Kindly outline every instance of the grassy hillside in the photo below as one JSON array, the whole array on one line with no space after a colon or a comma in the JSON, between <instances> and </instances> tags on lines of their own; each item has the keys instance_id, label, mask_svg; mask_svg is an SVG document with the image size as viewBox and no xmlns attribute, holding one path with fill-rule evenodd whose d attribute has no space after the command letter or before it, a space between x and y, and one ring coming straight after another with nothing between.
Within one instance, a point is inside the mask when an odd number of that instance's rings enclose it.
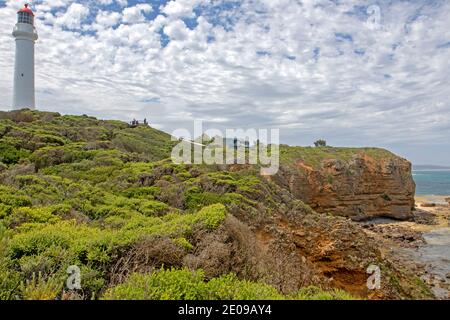
<instances>
[{"instance_id":1,"label":"grassy hillside","mask_svg":"<svg viewBox=\"0 0 450 320\"><path fill-rule=\"evenodd\" d=\"M273 234L284 232L274 222L277 215L302 227L333 226L338 218L317 216L310 208L284 190L259 176L257 168L242 168L175 165L168 159L173 145L169 135L146 126L133 127L119 121L102 121L86 116L62 116L57 113L26 111L0 113L0 299L239 299L327 299L350 298L345 292L334 289L318 276L313 261L304 261L301 256L294 255L281 237L273 238L285 247L267 250L267 255L254 254L263 250L258 245L265 246L258 234L272 224ZM82 290L69 290L65 287L68 266L77 265L82 273ZM367 255L368 248L354 249L353 241L348 241L357 258L353 257L348 267L365 264L369 256L376 259L376 254ZM348 235L359 234L353 226L339 220L339 227ZM294 154L305 151L315 163L318 158L308 149L303 150L292 149ZM309 285L319 285L329 291L325 291Z\"/></svg>"}]
</instances>

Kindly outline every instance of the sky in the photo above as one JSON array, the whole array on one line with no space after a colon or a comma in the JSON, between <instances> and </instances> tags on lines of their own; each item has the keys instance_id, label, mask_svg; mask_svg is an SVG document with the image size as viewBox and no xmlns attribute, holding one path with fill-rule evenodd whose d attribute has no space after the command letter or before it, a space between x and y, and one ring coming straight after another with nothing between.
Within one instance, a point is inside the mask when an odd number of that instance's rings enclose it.
<instances>
[{"instance_id":1,"label":"sky","mask_svg":"<svg viewBox=\"0 0 450 320\"><path fill-rule=\"evenodd\" d=\"M170 133L179 128L193 129L193 120L203 120L205 128L231 128L280 129L281 142L292 145L310 145L321 137L334 146L371 146L387 148L417 164L450 165L450 0L163 0L147 1L125 0L36 0L30 2L36 17L36 27L40 38L36 44L36 97L38 109L70 114L87 114L104 119L148 119L152 126ZM16 11L23 6L23 0L0 1L0 110L9 110L12 100L14 57L14 42L11 33L16 20Z\"/></svg>"}]
</instances>

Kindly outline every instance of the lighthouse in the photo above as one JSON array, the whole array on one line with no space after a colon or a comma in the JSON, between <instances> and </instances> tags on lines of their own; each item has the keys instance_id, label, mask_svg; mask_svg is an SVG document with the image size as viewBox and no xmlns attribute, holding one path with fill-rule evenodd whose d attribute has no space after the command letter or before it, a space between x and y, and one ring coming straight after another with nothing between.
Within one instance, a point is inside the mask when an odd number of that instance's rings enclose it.
<instances>
[{"instance_id":1,"label":"lighthouse","mask_svg":"<svg viewBox=\"0 0 450 320\"><path fill-rule=\"evenodd\" d=\"M16 46L15 57L14 83L13 102L13 109L17 110L25 108L35 109L35 86L34 63L34 48L35 42L38 38L38 35L34 25L34 14L26 3L23 8L17 12L17 21L12 34L15 39Z\"/></svg>"}]
</instances>

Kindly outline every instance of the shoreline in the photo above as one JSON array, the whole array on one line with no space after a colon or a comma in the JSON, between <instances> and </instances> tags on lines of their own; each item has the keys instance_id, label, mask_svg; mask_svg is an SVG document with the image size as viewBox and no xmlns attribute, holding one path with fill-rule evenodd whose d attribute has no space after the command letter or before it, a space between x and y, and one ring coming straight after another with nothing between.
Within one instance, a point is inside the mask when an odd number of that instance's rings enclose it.
<instances>
[{"instance_id":1,"label":"shoreline","mask_svg":"<svg viewBox=\"0 0 450 320\"><path fill-rule=\"evenodd\" d=\"M418 261L425 264L425 272L421 277L432 289L436 296L441 299L450 300L450 207L449 196L420 195L416 197L416 211L420 210L434 215L434 224L425 226L420 225L416 228L421 233L425 243L417 249L415 256Z\"/></svg>"},{"instance_id":2,"label":"shoreline","mask_svg":"<svg viewBox=\"0 0 450 320\"><path fill-rule=\"evenodd\" d=\"M448 200L450 196L421 195L415 197L416 205L416 211L424 211L433 215L434 215L435 221L436 224L429 225L425 228L423 224L418 224L418 229L423 229L424 232L429 231L450 227L450 203Z\"/></svg>"},{"instance_id":3,"label":"shoreline","mask_svg":"<svg viewBox=\"0 0 450 320\"><path fill-rule=\"evenodd\" d=\"M406 265L412 270L430 287L436 298L446 300L450 299L450 203L446 200L449 196L419 195L415 197L416 204L412 219L408 221L399 221L390 219L380 218L367 223L362 224L367 233L386 244L389 249L391 255Z\"/></svg>"}]
</instances>

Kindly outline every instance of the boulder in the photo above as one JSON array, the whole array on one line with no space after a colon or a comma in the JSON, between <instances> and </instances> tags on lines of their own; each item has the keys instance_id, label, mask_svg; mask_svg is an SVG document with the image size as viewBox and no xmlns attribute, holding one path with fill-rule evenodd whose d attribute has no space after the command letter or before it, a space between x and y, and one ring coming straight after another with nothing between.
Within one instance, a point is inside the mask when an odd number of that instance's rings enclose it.
<instances>
[{"instance_id":1,"label":"boulder","mask_svg":"<svg viewBox=\"0 0 450 320\"><path fill-rule=\"evenodd\" d=\"M435 207L438 205L435 203L423 203L422 202L421 207L430 208Z\"/></svg>"}]
</instances>

